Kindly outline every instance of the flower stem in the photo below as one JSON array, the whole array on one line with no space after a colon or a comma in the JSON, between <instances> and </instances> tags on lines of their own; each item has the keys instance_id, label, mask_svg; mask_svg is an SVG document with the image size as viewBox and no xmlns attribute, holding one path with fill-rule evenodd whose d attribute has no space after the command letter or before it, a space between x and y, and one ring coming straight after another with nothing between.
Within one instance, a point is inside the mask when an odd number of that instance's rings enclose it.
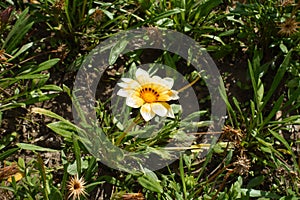
<instances>
[{"instance_id":1,"label":"flower stem","mask_svg":"<svg viewBox=\"0 0 300 200\"><path fill-rule=\"evenodd\" d=\"M138 123L139 123L142 118L141 119L140 113L130 124L124 131L121 136L117 139L116 144L118 147L122 141L130 130Z\"/></svg>"},{"instance_id":2,"label":"flower stem","mask_svg":"<svg viewBox=\"0 0 300 200\"><path fill-rule=\"evenodd\" d=\"M176 91L181 92L186 89L192 86L200 79L200 75L198 75L196 79L189 84L185 86L178 90Z\"/></svg>"}]
</instances>

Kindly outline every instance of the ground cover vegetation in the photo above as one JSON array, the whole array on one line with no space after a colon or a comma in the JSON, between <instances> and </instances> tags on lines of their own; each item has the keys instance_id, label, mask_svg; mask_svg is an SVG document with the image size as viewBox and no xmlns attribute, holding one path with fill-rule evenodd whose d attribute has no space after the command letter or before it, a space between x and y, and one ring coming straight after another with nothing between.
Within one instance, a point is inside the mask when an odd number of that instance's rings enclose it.
<instances>
[{"instance_id":1,"label":"ground cover vegetation","mask_svg":"<svg viewBox=\"0 0 300 200\"><path fill-rule=\"evenodd\" d=\"M105 1L87 0L1 0L0 5L0 182L0 199L137 199L189 200L194 199L232 200L237 199L266 199L297 200L300 196L300 60L300 18L299 14L300 0L161 0L109 0ZM154 34L156 30L170 29L185 34L199 43L213 59L221 74L224 86L217 88L227 108L224 126L215 145L203 144L201 138L210 125L211 101L204 77L199 77L196 69L178 55L169 52L150 49L132 51L113 59L101 78L95 97L96 116L103 133L116 146L131 152L147 151L168 158L169 154L161 151L161 147L172 137L186 145L186 141L178 119L182 110L171 103L180 100L180 89L172 86L177 81L170 76L154 76L154 71L137 70L139 65L149 63L161 63L181 73L188 83L187 87L195 91L200 111L189 115L189 119L200 117L201 121L193 124L195 141L190 145L183 146L183 152L176 161L158 170L133 173L113 169L105 165L87 147L72 114L72 101L76 102L73 89L76 74L92 50L103 41L123 31L135 29L148 26ZM134 116L131 121L124 123L117 120L110 102L115 86L117 97L125 102L121 113L123 118ZM149 121L165 117L159 130L154 129ZM153 129L156 134L146 137L138 137L143 131ZM111 55L119 55L123 43L117 48L112 48ZM133 75L129 77L120 79L124 73ZM132 127L132 122L138 123L140 127ZM207 150L205 157L199 155ZM163 84L150 84L154 82Z\"/></svg>"}]
</instances>

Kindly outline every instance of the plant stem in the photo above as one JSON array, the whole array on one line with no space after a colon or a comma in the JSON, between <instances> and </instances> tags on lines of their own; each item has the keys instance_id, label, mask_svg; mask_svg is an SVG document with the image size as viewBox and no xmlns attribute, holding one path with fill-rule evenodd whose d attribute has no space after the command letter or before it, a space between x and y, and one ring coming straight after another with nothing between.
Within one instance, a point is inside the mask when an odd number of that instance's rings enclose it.
<instances>
[{"instance_id":1,"label":"plant stem","mask_svg":"<svg viewBox=\"0 0 300 200\"><path fill-rule=\"evenodd\" d=\"M84 18L86 6L87 4L87 0L84 0L82 8L80 21Z\"/></svg>"},{"instance_id":2,"label":"plant stem","mask_svg":"<svg viewBox=\"0 0 300 200\"><path fill-rule=\"evenodd\" d=\"M178 92L181 92L186 89L190 87L196 83L200 78L200 75L198 75L198 77L193 81L189 84L185 86L178 90Z\"/></svg>"},{"instance_id":3,"label":"plant stem","mask_svg":"<svg viewBox=\"0 0 300 200\"><path fill-rule=\"evenodd\" d=\"M126 128L122 134L118 139L116 142L116 145L119 146L122 141L127 134L136 124L140 122L141 119L142 121L141 115L140 117L140 113L135 119L135 120L132 121L130 125Z\"/></svg>"}]
</instances>

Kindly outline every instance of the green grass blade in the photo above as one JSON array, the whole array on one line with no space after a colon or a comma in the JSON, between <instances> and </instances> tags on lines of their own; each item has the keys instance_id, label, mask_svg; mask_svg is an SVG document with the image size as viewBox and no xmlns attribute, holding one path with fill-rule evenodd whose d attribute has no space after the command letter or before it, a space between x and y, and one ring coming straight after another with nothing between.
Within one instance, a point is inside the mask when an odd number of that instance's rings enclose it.
<instances>
[{"instance_id":1,"label":"green grass blade","mask_svg":"<svg viewBox=\"0 0 300 200\"><path fill-rule=\"evenodd\" d=\"M149 172L138 178L138 183L139 181L140 185L149 190L155 192L159 193L163 193L163 189L159 182L158 183L158 179L155 175L155 177L150 174L155 172Z\"/></svg>"},{"instance_id":2,"label":"green grass blade","mask_svg":"<svg viewBox=\"0 0 300 200\"><path fill-rule=\"evenodd\" d=\"M257 91L258 91L257 86L257 82L254 72L253 67L250 61L248 59L248 67L251 81L253 89L255 101L257 104L258 100L258 96Z\"/></svg>"},{"instance_id":3,"label":"green grass blade","mask_svg":"<svg viewBox=\"0 0 300 200\"><path fill-rule=\"evenodd\" d=\"M18 34L18 32L25 23L26 25L27 20L27 16L29 9L29 7L28 7L20 14L18 19L14 25L14 27L12 29L9 33L4 42L2 46L2 50L3 49L7 48L7 45L11 38L13 38L14 35Z\"/></svg>"},{"instance_id":4,"label":"green grass blade","mask_svg":"<svg viewBox=\"0 0 300 200\"><path fill-rule=\"evenodd\" d=\"M196 15L195 19L196 21L200 18L206 17L212 10L214 8L223 2L221 1L223 0L209 0L199 6L196 12L200 14Z\"/></svg>"},{"instance_id":5,"label":"green grass blade","mask_svg":"<svg viewBox=\"0 0 300 200\"><path fill-rule=\"evenodd\" d=\"M271 87L268 92L266 96L265 96L263 100L263 104L260 108L260 110L264 110L263 109L266 105L270 99L272 95L273 95L281 81L287 69L290 62L291 54L292 51L289 51L284 60L280 66L274 78L273 79L273 83L272 81Z\"/></svg>"},{"instance_id":6,"label":"green grass blade","mask_svg":"<svg viewBox=\"0 0 300 200\"><path fill-rule=\"evenodd\" d=\"M53 58L55 59L51 59L44 62L40 64L39 65L37 69L31 72L30 73L30 74L34 74L45 70L49 69L60 61L60 59L58 58Z\"/></svg>"},{"instance_id":7,"label":"green grass blade","mask_svg":"<svg viewBox=\"0 0 300 200\"><path fill-rule=\"evenodd\" d=\"M182 155L180 156L179 165L180 176L181 180L183 189L184 199L187 199L187 193L185 181L185 176L183 164L183 160Z\"/></svg>"},{"instance_id":8,"label":"green grass blade","mask_svg":"<svg viewBox=\"0 0 300 200\"><path fill-rule=\"evenodd\" d=\"M270 121L280 109L281 106L284 99L284 95L281 95L280 97L275 103L271 111L268 116L264 119L263 118L263 123L260 127L259 130L261 130L264 126L270 122Z\"/></svg>"},{"instance_id":9,"label":"green grass blade","mask_svg":"<svg viewBox=\"0 0 300 200\"><path fill-rule=\"evenodd\" d=\"M30 23L18 30L17 34L13 36L11 40L9 41L7 47L6 45L6 50L8 53L12 53L22 41L27 32L31 29L34 23L35 22L32 22ZM24 23L26 23L25 21Z\"/></svg>"},{"instance_id":10,"label":"green grass blade","mask_svg":"<svg viewBox=\"0 0 300 200\"><path fill-rule=\"evenodd\" d=\"M48 148L42 147L36 145L24 143L17 143L17 145L20 149L34 151L42 151L53 152L57 152L57 150Z\"/></svg>"},{"instance_id":11,"label":"green grass blade","mask_svg":"<svg viewBox=\"0 0 300 200\"><path fill-rule=\"evenodd\" d=\"M32 42L29 43L24 45L14 54L12 58L8 59L7 62L9 62L13 60L26 51L33 46L34 43Z\"/></svg>"},{"instance_id":12,"label":"green grass blade","mask_svg":"<svg viewBox=\"0 0 300 200\"><path fill-rule=\"evenodd\" d=\"M226 90L223 84L219 84L221 85L219 89L220 94L226 105L228 112L228 114L231 125L232 126L238 125L237 118L236 114L230 103L228 99L228 97L226 93Z\"/></svg>"},{"instance_id":13,"label":"green grass blade","mask_svg":"<svg viewBox=\"0 0 300 200\"><path fill-rule=\"evenodd\" d=\"M73 141L73 148L75 156L77 168L78 176L81 177L81 170L82 172L81 165L81 160L80 149L78 141L78 139L75 134L72 135Z\"/></svg>"},{"instance_id":14,"label":"green grass blade","mask_svg":"<svg viewBox=\"0 0 300 200\"><path fill-rule=\"evenodd\" d=\"M2 161L6 158L13 154L14 153L20 149L18 148L14 148L10 149L0 154L0 161Z\"/></svg>"},{"instance_id":15,"label":"green grass blade","mask_svg":"<svg viewBox=\"0 0 300 200\"><path fill-rule=\"evenodd\" d=\"M46 175L45 168L43 161L40 155L38 154L37 153L38 158L37 162L37 166L39 170L42 180L43 184L43 188L42 189L43 195L45 200L49 200L49 197L48 197L50 189L49 190L49 185L47 183L47 179Z\"/></svg>"},{"instance_id":16,"label":"green grass blade","mask_svg":"<svg viewBox=\"0 0 300 200\"><path fill-rule=\"evenodd\" d=\"M277 139L285 146L292 156L292 161L293 159L294 166L297 172L300 173L300 169L297 161L297 158L293 151L291 147L288 143L281 135L274 131L269 129L270 133Z\"/></svg>"}]
</instances>

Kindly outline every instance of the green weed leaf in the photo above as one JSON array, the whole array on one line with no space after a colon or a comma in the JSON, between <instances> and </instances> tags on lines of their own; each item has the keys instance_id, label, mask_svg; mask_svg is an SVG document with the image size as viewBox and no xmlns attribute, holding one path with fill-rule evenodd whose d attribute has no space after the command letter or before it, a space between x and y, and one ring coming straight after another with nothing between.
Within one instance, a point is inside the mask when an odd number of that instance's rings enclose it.
<instances>
[{"instance_id":1,"label":"green weed leaf","mask_svg":"<svg viewBox=\"0 0 300 200\"><path fill-rule=\"evenodd\" d=\"M156 176L156 178L147 173L141 177L138 178L138 182L145 188L151 191L159 193L163 193L163 189L159 182L159 180Z\"/></svg>"},{"instance_id":2,"label":"green weed leaf","mask_svg":"<svg viewBox=\"0 0 300 200\"><path fill-rule=\"evenodd\" d=\"M123 39L116 43L116 45L112 47L111 52L109 58L109 65L113 65L117 60L119 56L124 50L129 42L125 39Z\"/></svg>"},{"instance_id":3,"label":"green weed leaf","mask_svg":"<svg viewBox=\"0 0 300 200\"><path fill-rule=\"evenodd\" d=\"M24 150L37 151L44 151L53 152L57 152L57 150L52 149L38 146L36 145L24 143L17 143L17 146L22 149Z\"/></svg>"}]
</instances>

